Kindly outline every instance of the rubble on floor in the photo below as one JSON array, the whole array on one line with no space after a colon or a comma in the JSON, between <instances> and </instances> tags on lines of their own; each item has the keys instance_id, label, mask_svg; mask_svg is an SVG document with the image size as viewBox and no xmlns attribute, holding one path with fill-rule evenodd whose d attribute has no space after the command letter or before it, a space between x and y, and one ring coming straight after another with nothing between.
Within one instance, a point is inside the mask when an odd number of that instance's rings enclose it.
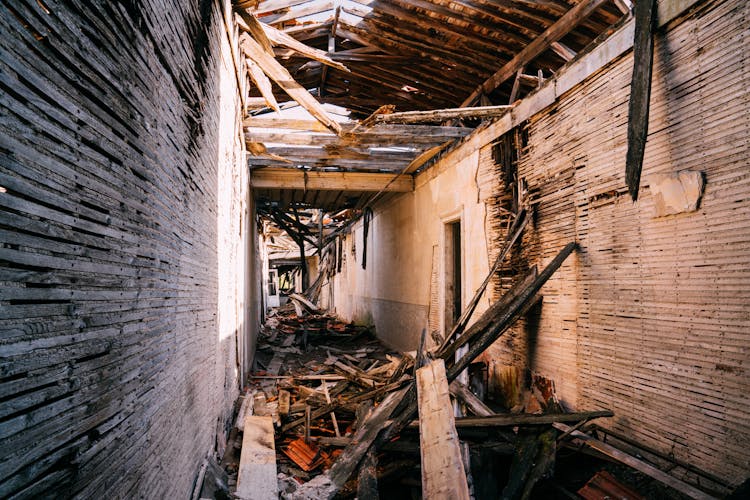
<instances>
[{"instance_id":1,"label":"rubble on floor","mask_svg":"<svg viewBox=\"0 0 750 500\"><path fill-rule=\"evenodd\" d=\"M360 498L576 498L574 491L595 499L598 491L635 491L639 490L615 477L596 473L609 465L601 459L623 463L671 487L661 498L682 498L677 491L694 498L713 498L700 490L586 433L591 420L614 415L608 410L568 413L558 403L551 381L536 377L534 387L524 387L521 402L509 412L501 412L475 394L485 394L485 388L467 386L458 377L536 301L540 288L576 246L569 243L540 274L533 268L496 304L490 307L466 330L456 328L444 342L428 352L424 330L416 353L393 353L377 341L370 329L339 321L335 317L297 298L268 318L259 340L255 370L238 403L237 423L231 434L222 465L228 473L229 493L237 498L283 498L287 499ZM247 451L240 445L242 428L258 416L273 432L260 432ZM271 469L278 479L272 488L254 489L237 473L254 468L266 479ZM582 452L598 457L580 478L582 468L570 467L570 461L581 462Z\"/></svg>"}]
</instances>

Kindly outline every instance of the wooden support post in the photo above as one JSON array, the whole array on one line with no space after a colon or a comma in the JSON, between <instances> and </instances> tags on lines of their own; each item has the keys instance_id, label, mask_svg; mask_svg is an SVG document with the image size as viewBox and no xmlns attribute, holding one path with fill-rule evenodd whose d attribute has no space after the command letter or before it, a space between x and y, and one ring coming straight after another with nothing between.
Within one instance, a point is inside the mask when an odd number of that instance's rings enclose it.
<instances>
[{"instance_id":1,"label":"wooden support post","mask_svg":"<svg viewBox=\"0 0 750 500\"><path fill-rule=\"evenodd\" d=\"M441 499L452 500L469 499L469 494L467 480L463 465L455 423L449 396L449 391L443 359L438 359L417 370L417 385L419 417L422 482L422 497L426 499Z\"/></svg>"},{"instance_id":2,"label":"wooden support post","mask_svg":"<svg viewBox=\"0 0 750 500\"><path fill-rule=\"evenodd\" d=\"M274 500L278 498L276 456L274 442L274 430L272 418L267 416L246 416L245 421L236 492L236 498L247 500Z\"/></svg>"},{"instance_id":3,"label":"wooden support post","mask_svg":"<svg viewBox=\"0 0 750 500\"><path fill-rule=\"evenodd\" d=\"M626 157L626 182L633 201L637 200L646 141L647 137L653 58L653 29L655 25L656 13L656 0L639 0L635 7L635 19L634 58L629 107L627 136L628 140L628 147Z\"/></svg>"}]
</instances>

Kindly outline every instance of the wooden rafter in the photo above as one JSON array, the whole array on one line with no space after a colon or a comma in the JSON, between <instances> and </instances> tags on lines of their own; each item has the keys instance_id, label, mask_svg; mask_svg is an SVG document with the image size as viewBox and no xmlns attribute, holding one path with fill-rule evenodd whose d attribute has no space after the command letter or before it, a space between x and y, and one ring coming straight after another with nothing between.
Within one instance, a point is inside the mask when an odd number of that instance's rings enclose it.
<instances>
[{"instance_id":1,"label":"wooden rafter","mask_svg":"<svg viewBox=\"0 0 750 500\"><path fill-rule=\"evenodd\" d=\"M482 93L488 94L514 75L517 71L549 48L551 44L558 41L574 29L604 3L609 0L583 0L571 9L556 22L530 43L513 58L478 87L462 102L461 106L468 106L475 102Z\"/></svg>"},{"instance_id":2,"label":"wooden rafter","mask_svg":"<svg viewBox=\"0 0 750 500\"><path fill-rule=\"evenodd\" d=\"M265 52L261 46L251 37L246 32L240 36L240 47L248 58L252 60L273 80L286 92L312 115L329 129L337 134L341 133L341 128L326 112L321 105L307 90L294 80L287 70L272 56Z\"/></svg>"},{"instance_id":3,"label":"wooden rafter","mask_svg":"<svg viewBox=\"0 0 750 500\"><path fill-rule=\"evenodd\" d=\"M393 175L386 173L334 172L305 171L296 169L270 168L265 169L255 170L251 173L251 184L254 189L295 189L341 191L353 191L357 192L368 191L378 192L384 189L390 192L409 192L413 190L413 177L402 177L392 183Z\"/></svg>"}]
</instances>

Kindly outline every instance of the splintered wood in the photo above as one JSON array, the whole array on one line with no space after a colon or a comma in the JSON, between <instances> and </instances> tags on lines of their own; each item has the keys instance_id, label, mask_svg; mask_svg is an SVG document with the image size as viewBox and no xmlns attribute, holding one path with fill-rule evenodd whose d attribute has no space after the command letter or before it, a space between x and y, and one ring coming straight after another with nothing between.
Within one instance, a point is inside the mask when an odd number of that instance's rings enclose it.
<instances>
[{"instance_id":1,"label":"splintered wood","mask_svg":"<svg viewBox=\"0 0 750 500\"><path fill-rule=\"evenodd\" d=\"M425 499L470 499L456 428L443 359L438 359L416 371L419 408L419 420L422 475L422 494Z\"/></svg>"}]
</instances>

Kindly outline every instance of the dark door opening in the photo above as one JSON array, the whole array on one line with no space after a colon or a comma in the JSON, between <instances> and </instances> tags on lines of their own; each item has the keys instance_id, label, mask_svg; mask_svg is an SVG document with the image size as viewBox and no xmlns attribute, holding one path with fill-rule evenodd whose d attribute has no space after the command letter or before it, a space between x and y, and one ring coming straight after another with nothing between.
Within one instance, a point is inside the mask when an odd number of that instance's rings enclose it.
<instances>
[{"instance_id":1,"label":"dark door opening","mask_svg":"<svg viewBox=\"0 0 750 500\"><path fill-rule=\"evenodd\" d=\"M445 333L449 332L458 320L462 310L462 280L461 271L462 267L461 242L461 224L459 220L445 224L445 329Z\"/></svg>"}]
</instances>

